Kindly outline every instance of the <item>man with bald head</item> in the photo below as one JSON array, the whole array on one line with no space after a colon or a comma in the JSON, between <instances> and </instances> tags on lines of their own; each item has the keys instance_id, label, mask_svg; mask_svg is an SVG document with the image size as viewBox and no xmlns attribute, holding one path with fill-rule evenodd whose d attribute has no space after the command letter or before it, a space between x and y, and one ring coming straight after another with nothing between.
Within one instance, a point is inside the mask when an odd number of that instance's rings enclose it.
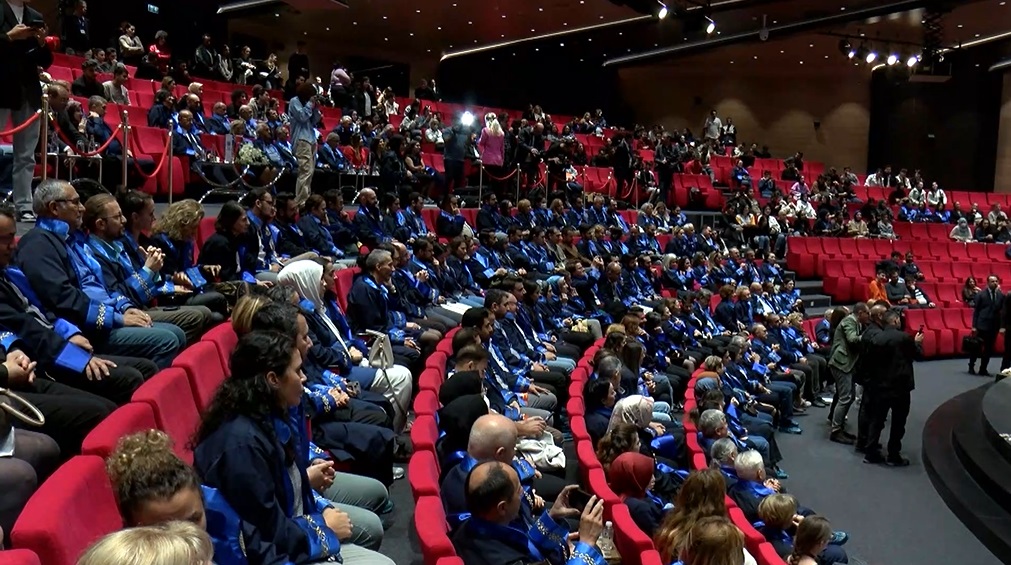
<instances>
[{"instance_id":1,"label":"man with bald head","mask_svg":"<svg viewBox=\"0 0 1011 565\"><path fill-rule=\"evenodd\" d=\"M527 460L516 458L516 447L518 436L517 424L506 416L495 414L487 414L477 419L471 429L466 455L458 465L447 472L441 486L441 492L444 508L451 523L455 523L454 516L466 512L465 484L468 473L483 461L496 461L512 466L519 475L524 486L524 499L520 517L527 528L534 523L534 513L544 509L545 501L555 501L566 486L565 481L557 476L539 474Z\"/></svg>"},{"instance_id":2,"label":"man with bald head","mask_svg":"<svg viewBox=\"0 0 1011 565\"><path fill-rule=\"evenodd\" d=\"M603 502L593 495L584 509L573 508L568 505L569 493L575 489L574 485L567 488L550 509L542 513L535 523L525 530L515 527L524 498L519 477L513 467L498 461L488 461L477 466L467 475L465 492L469 517L451 537L457 553L467 563L482 563L488 565L505 565L543 563L574 565L585 564L603 565L605 562L596 544L603 527ZM580 516L578 542L569 550L564 518ZM519 535L524 530L527 536Z\"/></svg>"},{"instance_id":3,"label":"man with bald head","mask_svg":"<svg viewBox=\"0 0 1011 565\"><path fill-rule=\"evenodd\" d=\"M371 249L377 248L379 244L392 242L393 238L387 234L384 228L375 190L371 188L363 188L358 195L359 208L353 219L353 224L359 241Z\"/></svg>"}]
</instances>

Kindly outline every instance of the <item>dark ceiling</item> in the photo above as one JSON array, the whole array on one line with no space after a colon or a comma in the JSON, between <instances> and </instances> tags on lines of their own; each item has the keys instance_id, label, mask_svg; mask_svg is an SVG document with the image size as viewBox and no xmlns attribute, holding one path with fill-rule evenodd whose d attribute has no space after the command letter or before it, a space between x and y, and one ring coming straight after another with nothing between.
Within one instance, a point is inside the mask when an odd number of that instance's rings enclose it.
<instances>
[{"instance_id":1,"label":"dark ceiling","mask_svg":"<svg viewBox=\"0 0 1011 565\"><path fill-rule=\"evenodd\" d=\"M827 17L849 19L806 28L804 33L844 33L885 44L892 42L922 43L922 8L856 19L850 14L899 2L895 0L713 0L706 11L716 23L716 32L708 36L703 30L703 9L683 0L666 0L673 13L662 21L606 0L549 0L538 3L501 0L441 0L436 4L415 0L347 0L349 8L336 8L331 0L288 0L290 5L278 4L233 16L302 36L310 41L338 42L358 49L372 47L386 54L400 54L404 62L427 57L449 59L464 57L477 61L513 56L515 52L561 54L590 63L702 42L700 51L720 52L711 48L730 35L752 33L747 43L759 44L757 33L764 23L770 28ZM943 41L950 45L1011 30L1011 8L1005 0L961 0L943 20ZM838 39L826 36L816 42L819 58L838 50ZM687 54L664 53L649 62ZM905 3L915 7L938 3L925 1ZM687 14L675 14L676 8L689 6ZM306 6L328 6L332 9L316 9ZM635 65L644 61L621 62Z\"/></svg>"}]
</instances>

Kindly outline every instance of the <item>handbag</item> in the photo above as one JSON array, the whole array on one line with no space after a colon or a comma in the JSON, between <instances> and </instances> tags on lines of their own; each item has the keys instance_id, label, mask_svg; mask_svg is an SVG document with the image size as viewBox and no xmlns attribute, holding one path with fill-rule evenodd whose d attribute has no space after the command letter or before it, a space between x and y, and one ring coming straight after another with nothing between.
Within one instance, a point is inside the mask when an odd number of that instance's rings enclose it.
<instances>
[{"instance_id":1,"label":"handbag","mask_svg":"<svg viewBox=\"0 0 1011 565\"><path fill-rule=\"evenodd\" d=\"M983 343L981 338L977 336L964 336L962 342L962 352L972 356L978 356L982 351L982 347Z\"/></svg>"},{"instance_id":2,"label":"handbag","mask_svg":"<svg viewBox=\"0 0 1011 565\"><path fill-rule=\"evenodd\" d=\"M6 438L13 428L13 423L15 418L29 425L40 427L45 424L45 418L38 408L19 395L8 389L0 388L0 438Z\"/></svg>"}]
</instances>

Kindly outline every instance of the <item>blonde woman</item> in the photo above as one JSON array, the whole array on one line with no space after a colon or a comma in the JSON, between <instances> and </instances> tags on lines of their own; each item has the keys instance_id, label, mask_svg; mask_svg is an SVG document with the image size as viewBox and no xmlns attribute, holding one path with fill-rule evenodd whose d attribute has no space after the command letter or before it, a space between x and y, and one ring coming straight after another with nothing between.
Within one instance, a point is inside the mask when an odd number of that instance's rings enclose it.
<instances>
[{"instance_id":1,"label":"blonde woman","mask_svg":"<svg viewBox=\"0 0 1011 565\"><path fill-rule=\"evenodd\" d=\"M498 189L503 181L497 181L493 179L503 177L505 172L503 167L504 163L505 139L504 132L495 113L490 112L485 115L485 126L482 130L477 144L481 161L487 172L486 179L496 192L501 193Z\"/></svg>"},{"instance_id":2,"label":"blonde woman","mask_svg":"<svg viewBox=\"0 0 1011 565\"><path fill-rule=\"evenodd\" d=\"M744 534L727 517L713 516L700 519L692 529L680 554L680 560L683 565L743 565L749 562L744 547ZM755 562L752 557L750 562Z\"/></svg>"},{"instance_id":3,"label":"blonde woman","mask_svg":"<svg viewBox=\"0 0 1011 565\"><path fill-rule=\"evenodd\" d=\"M225 296L213 290L213 286L222 271L220 265L199 265L194 261L196 244L195 239L205 214L203 206L194 199L185 199L171 204L162 216L155 221L151 229L150 243L162 252L162 265L159 272L166 287L173 287L170 296L185 296L184 304L191 306L205 306L218 316L217 322L223 321L228 312L228 304Z\"/></svg>"},{"instance_id":4,"label":"blonde woman","mask_svg":"<svg viewBox=\"0 0 1011 565\"><path fill-rule=\"evenodd\" d=\"M134 528L118 531L103 537L88 549L77 562L77 565L106 565L114 563L118 565L211 565L213 557L213 546L210 538L204 530L189 522L174 521L155 526Z\"/></svg>"}]
</instances>

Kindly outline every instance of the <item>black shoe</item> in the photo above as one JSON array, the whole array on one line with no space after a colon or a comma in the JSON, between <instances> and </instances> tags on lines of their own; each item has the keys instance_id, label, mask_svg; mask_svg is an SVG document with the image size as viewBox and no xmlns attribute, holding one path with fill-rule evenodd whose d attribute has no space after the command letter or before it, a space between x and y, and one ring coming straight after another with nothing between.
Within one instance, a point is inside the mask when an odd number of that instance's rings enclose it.
<instances>
[{"instance_id":1,"label":"black shoe","mask_svg":"<svg viewBox=\"0 0 1011 565\"><path fill-rule=\"evenodd\" d=\"M866 455L863 461L868 464L879 464L886 463L886 460L879 451L869 451Z\"/></svg>"},{"instance_id":2,"label":"black shoe","mask_svg":"<svg viewBox=\"0 0 1011 565\"><path fill-rule=\"evenodd\" d=\"M830 441L846 445L853 445L856 441L841 431L836 432L832 432L829 437Z\"/></svg>"},{"instance_id":3,"label":"black shoe","mask_svg":"<svg viewBox=\"0 0 1011 565\"><path fill-rule=\"evenodd\" d=\"M841 430L840 433L846 437L850 439L855 441L857 440L857 436L850 433L844 430Z\"/></svg>"},{"instance_id":4,"label":"black shoe","mask_svg":"<svg viewBox=\"0 0 1011 565\"><path fill-rule=\"evenodd\" d=\"M905 467L910 465L910 460L903 457L897 454L898 455L889 455L885 461L888 466L897 467Z\"/></svg>"},{"instance_id":5,"label":"black shoe","mask_svg":"<svg viewBox=\"0 0 1011 565\"><path fill-rule=\"evenodd\" d=\"M974 365L970 364L968 370L969 374L974 375L976 374L976 371Z\"/></svg>"},{"instance_id":6,"label":"black shoe","mask_svg":"<svg viewBox=\"0 0 1011 565\"><path fill-rule=\"evenodd\" d=\"M980 369L978 373L976 373L980 376L986 377L990 377L991 375L989 372L984 369Z\"/></svg>"},{"instance_id":7,"label":"black shoe","mask_svg":"<svg viewBox=\"0 0 1011 565\"><path fill-rule=\"evenodd\" d=\"M821 399L817 397L812 401L812 405L816 407L825 407L829 406L829 404L821 400Z\"/></svg>"}]
</instances>

